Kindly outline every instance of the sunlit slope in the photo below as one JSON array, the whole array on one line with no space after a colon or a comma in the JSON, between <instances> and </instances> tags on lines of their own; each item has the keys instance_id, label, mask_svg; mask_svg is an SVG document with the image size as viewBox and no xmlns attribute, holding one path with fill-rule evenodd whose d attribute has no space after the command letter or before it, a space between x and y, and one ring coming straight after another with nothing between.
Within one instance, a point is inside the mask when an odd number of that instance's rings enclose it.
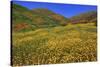
<instances>
[{"instance_id":1,"label":"sunlit slope","mask_svg":"<svg viewBox=\"0 0 100 67\"><path fill-rule=\"evenodd\" d=\"M81 62L96 61L97 59L97 36L96 31L97 33L96 26L93 25L95 24L90 23L92 24L80 24L74 25L60 26L52 28L46 28L38 29L34 31L15 33L13 31L13 38L12 55L13 65L21 65L44 64L49 64L62 63L77 62Z\"/></svg>"},{"instance_id":2,"label":"sunlit slope","mask_svg":"<svg viewBox=\"0 0 100 67\"><path fill-rule=\"evenodd\" d=\"M49 27L53 27L61 25L66 25L67 23L67 21L68 19L62 16L51 11L47 9L41 8L39 8L32 10L27 9L27 8L20 5L14 4L12 4L12 17L13 27L13 31L24 31L33 30L39 28ZM46 13L43 13L44 12Z\"/></svg>"}]
</instances>

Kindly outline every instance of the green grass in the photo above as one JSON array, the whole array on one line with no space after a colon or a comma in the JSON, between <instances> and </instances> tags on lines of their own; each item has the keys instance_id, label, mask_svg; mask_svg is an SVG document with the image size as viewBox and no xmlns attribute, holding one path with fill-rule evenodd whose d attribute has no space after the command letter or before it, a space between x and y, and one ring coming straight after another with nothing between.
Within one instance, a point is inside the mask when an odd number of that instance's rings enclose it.
<instances>
[{"instance_id":1,"label":"green grass","mask_svg":"<svg viewBox=\"0 0 100 67\"><path fill-rule=\"evenodd\" d=\"M82 62L96 61L97 59L97 36L96 27L91 24L87 23L89 24L80 24L72 25L70 24L66 26L59 26L51 28L44 28L38 29L34 31L20 32L13 32L13 37L12 52L12 56L13 64L14 66L19 65L33 65L46 64L50 64L65 63Z\"/></svg>"}]
</instances>

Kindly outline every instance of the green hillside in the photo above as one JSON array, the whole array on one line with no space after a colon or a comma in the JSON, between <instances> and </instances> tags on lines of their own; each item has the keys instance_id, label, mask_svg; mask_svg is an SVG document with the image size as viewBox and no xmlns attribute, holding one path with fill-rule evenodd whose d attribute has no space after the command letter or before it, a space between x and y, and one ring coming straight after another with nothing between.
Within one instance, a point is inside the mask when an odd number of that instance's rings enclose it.
<instances>
[{"instance_id":1,"label":"green hillside","mask_svg":"<svg viewBox=\"0 0 100 67\"><path fill-rule=\"evenodd\" d=\"M38 13L38 14L47 16L53 20L61 25L65 25L71 20L63 16L53 12L47 9L43 8L36 8L38 9L34 9L33 12Z\"/></svg>"},{"instance_id":2,"label":"green hillside","mask_svg":"<svg viewBox=\"0 0 100 67\"><path fill-rule=\"evenodd\" d=\"M12 17L13 25L13 30L16 31L20 31L25 30L23 31L29 30L33 30L37 28L46 27L52 27L60 25L62 25L66 24L68 19L62 16L52 12L52 11L42 8L31 10L30 10L26 8L16 4L12 4L12 15L13 19Z\"/></svg>"}]
</instances>

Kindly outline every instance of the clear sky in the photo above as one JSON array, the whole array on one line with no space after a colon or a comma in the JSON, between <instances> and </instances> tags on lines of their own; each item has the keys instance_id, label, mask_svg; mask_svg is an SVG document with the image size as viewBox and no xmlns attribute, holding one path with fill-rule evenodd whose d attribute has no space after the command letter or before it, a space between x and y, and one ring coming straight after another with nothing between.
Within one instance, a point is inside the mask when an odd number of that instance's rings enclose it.
<instances>
[{"instance_id":1,"label":"clear sky","mask_svg":"<svg viewBox=\"0 0 100 67\"><path fill-rule=\"evenodd\" d=\"M39 2L35 2L31 1L33 2L27 1L16 1L12 0L14 1L12 2L23 6L31 10L37 8L45 8L50 10L54 12L64 16L68 18L69 18L78 14L83 13L89 11L94 11L95 10L96 11L97 10L97 6L87 5L83 5L69 4L65 4L53 3Z\"/></svg>"}]
</instances>

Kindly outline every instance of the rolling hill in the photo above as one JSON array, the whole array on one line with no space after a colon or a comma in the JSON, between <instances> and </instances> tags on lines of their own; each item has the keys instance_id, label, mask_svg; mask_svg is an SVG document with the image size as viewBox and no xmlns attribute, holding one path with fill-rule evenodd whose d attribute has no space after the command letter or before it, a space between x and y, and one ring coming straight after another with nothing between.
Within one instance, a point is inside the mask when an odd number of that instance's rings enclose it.
<instances>
[{"instance_id":1,"label":"rolling hill","mask_svg":"<svg viewBox=\"0 0 100 67\"><path fill-rule=\"evenodd\" d=\"M89 12L82 13L78 15L74 16L70 19L72 23L90 23L92 22L95 23L93 22L97 23L97 12L95 11L87 11Z\"/></svg>"},{"instance_id":2,"label":"rolling hill","mask_svg":"<svg viewBox=\"0 0 100 67\"><path fill-rule=\"evenodd\" d=\"M70 20L66 18L51 11L47 9L42 8L38 8L33 10L30 10L22 6L16 4L12 4L12 17L13 25L12 23L13 27L14 32L15 31L19 31L24 30L24 31L29 30L33 30L37 28L46 27L54 27L60 25L65 25L68 23L66 22Z\"/></svg>"}]
</instances>

